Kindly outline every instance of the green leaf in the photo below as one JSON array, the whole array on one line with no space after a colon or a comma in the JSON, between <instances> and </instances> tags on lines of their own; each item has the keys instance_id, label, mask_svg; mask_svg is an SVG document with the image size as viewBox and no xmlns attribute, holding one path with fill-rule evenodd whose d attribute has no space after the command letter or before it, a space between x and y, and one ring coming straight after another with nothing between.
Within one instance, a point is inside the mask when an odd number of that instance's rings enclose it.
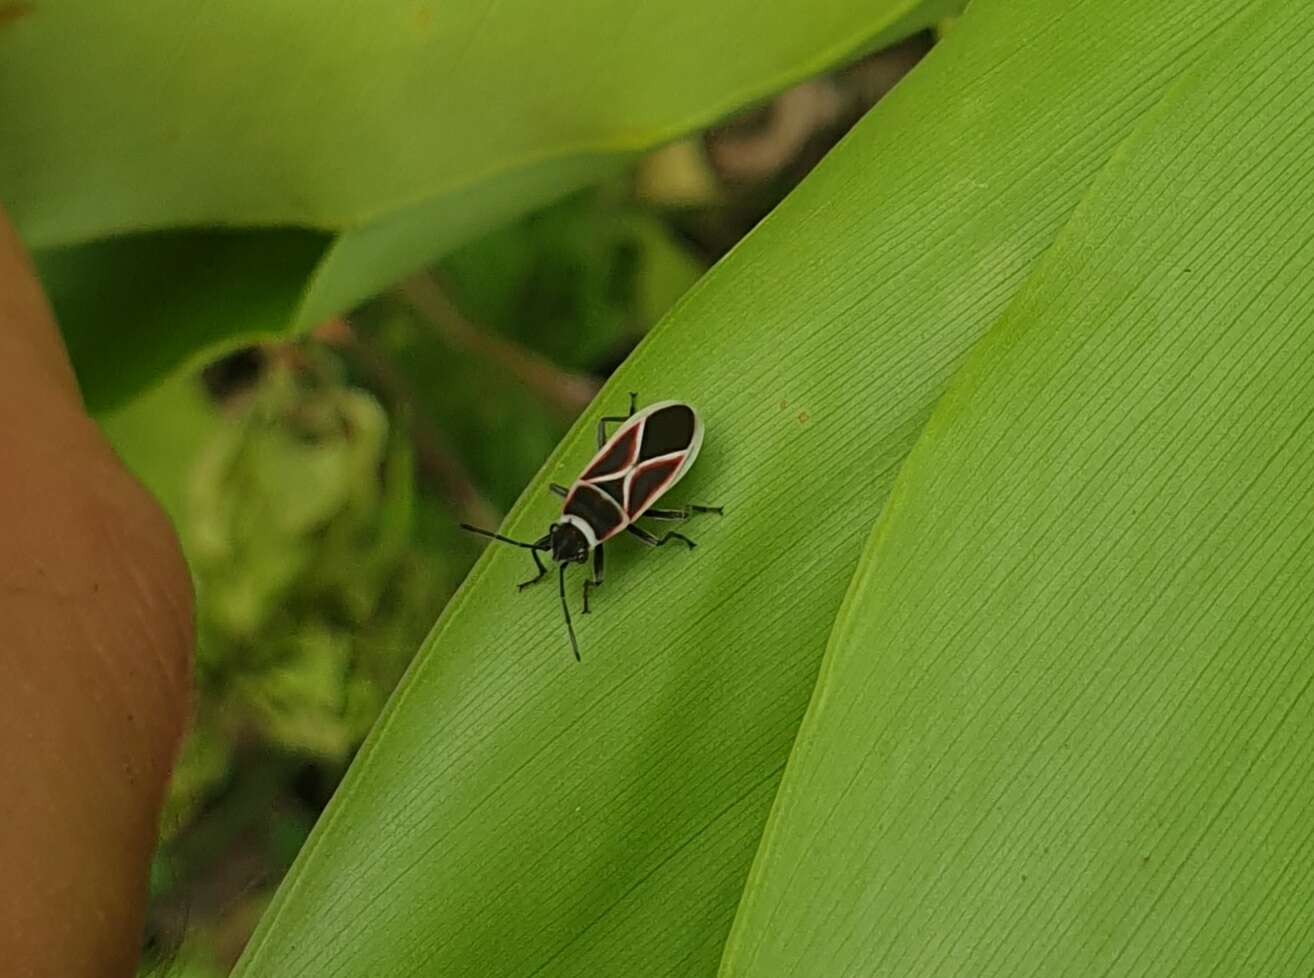
<instances>
[{"instance_id":1,"label":"green leaf","mask_svg":"<svg viewBox=\"0 0 1314 978\"><path fill-rule=\"evenodd\" d=\"M307 328L371 296L475 235L614 171L634 154L695 129L847 58L930 25L963 0L821 0L804 8L739 0L616 4L606 0L579 0L565 7L526 0L464 3L394 0L361 5L219 0L183 14L175 0L140 0L129 5L66 0L23 9L0 36L0 194L29 246L52 252L113 236L194 227L285 228L213 240L216 260L199 262L194 278L173 279L172 236L101 243L94 254L124 279L120 301L89 306L60 296L61 277L50 284L72 334L106 337L95 346L149 328L168 352L150 352L150 371L133 366L109 386L136 391L150 377L235 337ZM75 348L80 374L115 370L144 353L122 348L110 367ZM295 261L259 266L297 233L309 250ZM69 283L82 296L111 276L83 263L84 278ZM88 394L96 404L114 400L92 380ZM208 239L187 233L183 247L193 249Z\"/></svg>"},{"instance_id":2,"label":"green leaf","mask_svg":"<svg viewBox=\"0 0 1314 978\"><path fill-rule=\"evenodd\" d=\"M359 337L392 364L407 390L403 403L439 431L457 457L468 460L471 480L500 512L507 510L564 432L567 424L553 413L543 409L543 403L500 366L452 347L436 336L433 327L396 303L378 303L361 311L352 321ZM491 439L496 441L496 451L487 449Z\"/></svg>"},{"instance_id":3,"label":"green leaf","mask_svg":"<svg viewBox=\"0 0 1314 978\"><path fill-rule=\"evenodd\" d=\"M503 976L712 975L846 584L899 466L965 352L989 328L1117 144L1236 5L1229 0L1146 6L1133 0L1069 3L1058 17L1050 0L1005 3L982 0L835 152L652 332L547 464L507 519L507 533L537 537L558 509L546 483L571 479L592 452L596 418L624 406L625 391L691 400L709 427L703 456L674 497L725 504L725 518L706 517L689 528L698 550L649 552L618 540L590 617L577 617L584 662L571 660L552 584L515 594L531 568L524 554L509 548L485 555L446 612L361 753L236 969L240 978L437 974ZM574 602L584 575L569 579Z\"/></svg>"},{"instance_id":4,"label":"green leaf","mask_svg":"<svg viewBox=\"0 0 1314 978\"><path fill-rule=\"evenodd\" d=\"M202 448L221 424L221 417L210 404L199 378L180 373L122 408L100 414L96 420L124 465L151 493L161 505L175 526L184 536L188 513L188 497L193 467Z\"/></svg>"},{"instance_id":5,"label":"green leaf","mask_svg":"<svg viewBox=\"0 0 1314 978\"><path fill-rule=\"evenodd\" d=\"M424 0L382 0L367 7L301 3L274 6L255 0L220 0L183 18L174 0L142 0L126 8L82 0L37 7L9 28L0 69L0 192L30 242L42 246L79 242L127 231L198 225L288 225L334 231L366 227L424 204L570 158L627 155L699 127L861 51L929 24L960 3L887 0L873 4L831 0L801 8L732 0L711 7L688 0L619 7L604 0L578 0L566 8L522 0L438 4Z\"/></svg>"},{"instance_id":6,"label":"green leaf","mask_svg":"<svg viewBox=\"0 0 1314 978\"><path fill-rule=\"evenodd\" d=\"M114 410L171 372L191 372L218 354L283 331L295 316L301 279L312 273L329 240L325 235L294 230L259 232L181 232L140 235L37 253L38 271L50 297L89 409L98 413Z\"/></svg>"},{"instance_id":7,"label":"green leaf","mask_svg":"<svg viewBox=\"0 0 1314 978\"><path fill-rule=\"evenodd\" d=\"M1119 152L1009 311L952 385L904 468L842 610L816 694L797 741L721 972L726 976L845 975L1259 976L1309 974L1314 961L1307 900L1314 859L1308 814L1314 804L1314 508L1314 329L1311 89L1314 31L1298 9L1272 1L1252 7Z\"/></svg>"},{"instance_id":8,"label":"green leaf","mask_svg":"<svg viewBox=\"0 0 1314 978\"><path fill-rule=\"evenodd\" d=\"M605 187L573 196L452 252L439 266L457 305L480 325L504 333L568 370L591 371L622 348L632 346L707 270L679 248L663 221L629 203L620 188ZM524 487L524 477L516 485L517 492Z\"/></svg>"}]
</instances>

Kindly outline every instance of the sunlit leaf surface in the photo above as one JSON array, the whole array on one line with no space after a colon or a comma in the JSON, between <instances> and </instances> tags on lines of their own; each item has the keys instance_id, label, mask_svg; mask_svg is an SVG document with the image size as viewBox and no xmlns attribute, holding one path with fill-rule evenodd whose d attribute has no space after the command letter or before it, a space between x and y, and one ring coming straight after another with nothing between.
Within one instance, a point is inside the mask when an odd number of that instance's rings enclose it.
<instances>
[{"instance_id":1,"label":"sunlit leaf surface","mask_svg":"<svg viewBox=\"0 0 1314 978\"><path fill-rule=\"evenodd\" d=\"M1314 964L1309 908L1314 866L1314 645L1314 278L1314 133L1306 94L1314 83L1314 31L1296 8L1276 2L1251 5L1137 131L1098 180L1057 243L946 395L904 469L849 594L748 888L722 973L728 976L1262 976L1309 974Z\"/></svg>"},{"instance_id":2,"label":"sunlit leaf surface","mask_svg":"<svg viewBox=\"0 0 1314 978\"><path fill-rule=\"evenodd\" d=\"M239 965L241 978L323 976L713 975L829 633L861 549L900 466L951 375L1002 310L1113 150L1170 84L1199 57L1233 3L1071 3L1060 18L1050 2L994 3L983 0L795 193L692 292L634 354L513 509L505 530L521 538L538 536L557 510L547 481L569 481L592 451L593 424L637 389L645 400L682 396L700 407L709 429L702 457L675 495L727 506L725 518L705 517L687 527L699 549L646 552L627 538L612 547L594 615L577 617L584 662L571 657L551 584L516 595L531 566L521 551L488 554L452 603L365 748ZM569 581L574 602L583 578L577 569Z\"/></svg>"}]
</instances>

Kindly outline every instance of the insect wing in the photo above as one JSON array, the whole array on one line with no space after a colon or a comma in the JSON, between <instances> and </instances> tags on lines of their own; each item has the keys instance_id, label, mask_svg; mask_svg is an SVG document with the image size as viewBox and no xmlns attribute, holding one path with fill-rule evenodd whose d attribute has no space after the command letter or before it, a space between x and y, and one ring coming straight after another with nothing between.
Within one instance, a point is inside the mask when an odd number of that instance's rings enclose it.
<instances>
[{"instance_id":1,"label":"insect wing","mask_svg":"<svg viewBox=\"0 0 1314 978\"><path fill-rule=\"evenodd\" d=\"M675 480L684 459L684 452L655 460L638 466L628 478L626 511L629 519L634 520L655 502Z\"/></svg>"},{"instance_id":2,"label":"insect wing","mask_svg":"<svg viewBox=\"0 0 1314 978\"><path fill-rule=\"evenodd\" d=\"M643 431L643 422L637 415L622 426L603 446L580 477L580 481L591 481L624 475L638 460L640 441Z\"/></svg>"},{"instance_id":3,"label":"insect wing","mask_svg":"<svg viewBox=\"0 0 1314 978\"><path fill-rule=\"evenodd\" d=\"M690 405L675 401L664 401L653 404L629 418L602 446L570 490L562 514L587 524L597 542L602 542L620 532L647 509L685 473L697 456L703 437L702 423Z\"/></svg>"},{"instance_id":4,"label":"insect wing","mask_svg":"<svg viewBox=\"0 0 1314 978\"><path fill-rule=\"evenodd\" d=\"M691 406L680 402L663 402L646 409L636 463L626 477L624 495L626 516L631 521L635 520L665 492L678 481L693 463L700 449L703 435L702 423Z\"/></svg>"},{"instance_id":5,"label":"insect wing","mask_svg":"<svg viewBox=\"0 0 1314 978\"><path fill-rule=\"evenodd\" d=\"M660 402L640 413L636 418L642 416L643 426L637 462L641 464L661 457L679 453L689 453L696 454L702 437L702 427L696 412L689 405L679 402Z\"/></svg>"}]
</instances>

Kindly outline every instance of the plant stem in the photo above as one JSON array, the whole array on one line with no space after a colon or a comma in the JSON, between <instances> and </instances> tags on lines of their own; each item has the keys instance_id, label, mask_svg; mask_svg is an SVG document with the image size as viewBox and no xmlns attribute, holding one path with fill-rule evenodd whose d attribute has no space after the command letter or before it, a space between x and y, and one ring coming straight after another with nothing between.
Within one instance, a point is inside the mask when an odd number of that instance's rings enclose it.
<instances>
[{"instance_id":1,"label":"plant stem","mask_svg":"<svg viewBox=\"0 0 1314 978\"><path fill-rule=\"evenodd\" d=\"M403 282L398 289L400 295L449 345L480 357L496 365L513 376L527 389L564 418L573 420L592 400L601 386L590 378L561 368L546 358L512 341L481 328L468 319L455 305L437 281L428 273L421 273Z\"/></svg>"},{"instance_id":2,"label":"plant stem","mask_svg":"<svg viewBox=\"0 0 1314 978\"><path fill-rule=\"evenodd\" d=\"M481 493L466 468L441 431L427 420L416 407L418 403L408 382L386 357L381 355L362 339L345 319L337 319L316 330L317 339L336 347L351 359L389 403L394 415L404 417L421 475L436 492L447 500L462 521L484 526L498 526L502 515Z\"/></svg>"}]
</instances>

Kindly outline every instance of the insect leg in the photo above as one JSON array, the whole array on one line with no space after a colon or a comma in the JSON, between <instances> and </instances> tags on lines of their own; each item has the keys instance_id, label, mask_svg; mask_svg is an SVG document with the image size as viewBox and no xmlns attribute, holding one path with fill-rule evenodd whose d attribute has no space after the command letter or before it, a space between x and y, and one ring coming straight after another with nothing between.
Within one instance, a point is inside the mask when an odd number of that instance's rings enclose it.
<instances>
[{"instance_id":1,"label":"insect leg","mask_svg":"<svg viewBox=\"0 0 1314 978\"><path fill-rule=\"evenodd\" d=\"M539 573L534 578L516 585L519 591L541 580L546 575L547 571L538 555L538 551L548 549L550 542L550 535L545 535L533 543L528 543L503 536L494 532L463 523L459 525L464 530L525 549L529 550Z\"/></svg>"},{"instance_id":2,"label":"insect leg","mask_svg":"<svg viewBox=\"0 0 1314 978\"><path fill-rule=\"evenodd\" d=\"M611 423L622 423L626 421L636 413L637 405L637 392L630 392L629 412L627 416L610 416L604 417L599 420L597 431L597 444L600 449L607 441L606 424Z\"/></svg>"},{"instance_id":3,"label":"insect leg","mask_svg":"<svg viewBox=\"0 0 1314 978\"><path fill-rule=\"evenodd\" d=\"M555 494L564 498L568 495L568 488L556 483L550 483L549 486L550 491Z\"/></svg>"},{"instance_id":4,"label":"insect leg","mask_svg":"<svg viewBox=\"0 0 1314 978\"><path fill-rule=\"evenodd\" d=\"M529 550L539 571L536 576L529 580L521 582L517 585L517 590L522 591L542 579L547 573L547 569L538 556L538 548L533 548ZM548 539L545 537L541 542L545 542Z\"/></svg>"},{"instance_id":5,"label":"insect leg","mask_svg":"<svg viewBox=\"0 0 1314 978\"><path fill-rule=\"evenodd\" d=\"M644 512L642 516L660 520L679 521L685 521L696 515L704 513L714 513L718 515L723 515L723 507L716 507L688 504L682 507L674 509L660 509L650 508Z\"/></svg>"},{"instance_id":6,"label":"insect leg","mask_svg":"<svg viewBox=\"0 0 1314 978\"><path fill-rule=\"evenodd\" d=\"M582 613L586 614L590 613L588 603L590 588L597 588L603 583L604 569L603 547L599 545L594 551L594 557L593 578L584 580L583 591L583 609Z\"/></svg>"},{"instance_id":7,"label":"insect leg","mask_svg":"<svg viewBox=\"0 0 1314 978\"><path fill-rule=\"evenodd\" d=\"M670 531L659 538L633 523L626 527L626 531L637 537L646 544L653 547L661 547L673 539L679 540L685 543L690 550L696 546L695 542L675 531Z\"/></svg>"}]
</instances>

